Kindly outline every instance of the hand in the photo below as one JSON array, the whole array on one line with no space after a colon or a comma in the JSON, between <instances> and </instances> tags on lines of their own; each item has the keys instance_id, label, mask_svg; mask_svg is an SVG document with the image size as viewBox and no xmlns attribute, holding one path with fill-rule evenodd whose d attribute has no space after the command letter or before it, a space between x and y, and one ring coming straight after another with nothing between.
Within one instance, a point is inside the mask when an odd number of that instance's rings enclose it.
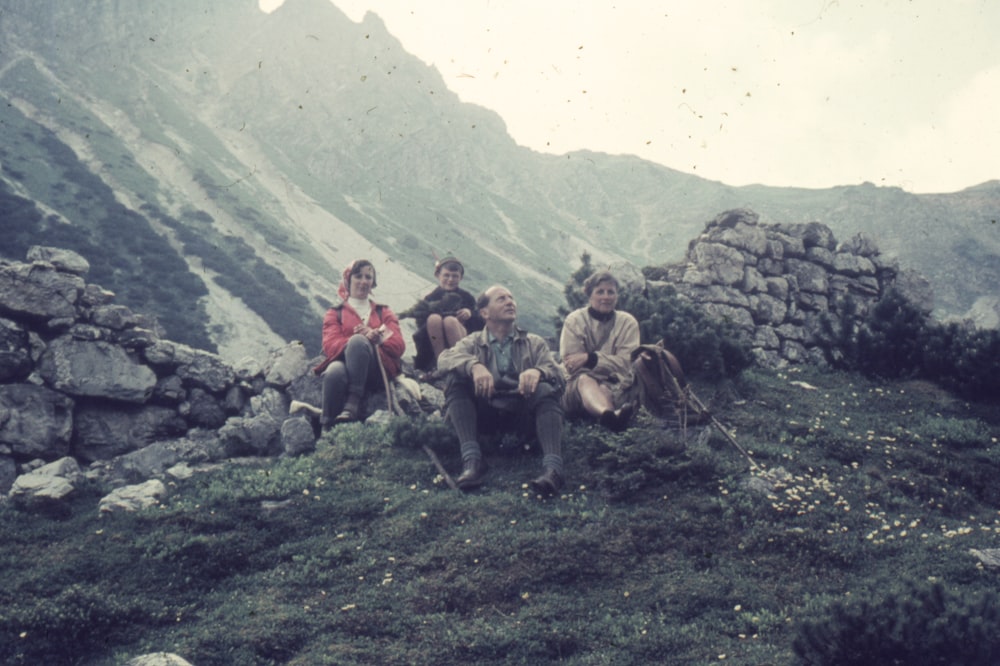
<instances>
[{"instance_id":1,"label":"hand","mask_svg":"<svg viewBox=\"0 0 1000 666\"><path fill-rule=\"evenodd\" d=\"M587 362L589 354L583 352L568 354L563 360L564 365L569 373L572 374L584 367Z\"/></svg>"},{"instance_id":2,"label":"hand","mask_svg":"<svg viewBox=\"0 0 1000 666\"><path fill-rule=\"evenodd\" d=\"M463 308L458 310L455 314L456 318L461 322L464 323L470 319L472 315L471 311L467 308Z\"/></svg>"},{"instance_id":3,"label":"hand","mask_svg":"<svg viewBox=\"0 0 1000 666\"><path fill-rule=\"evenodd\" d=\"M495 391L494 379L491 373L487 367L480 363L475 363L472 368L472 378L475 389L475 395L479 397L491 398Z\"/></svg>"},{"instance_id":4,"label":"hand","mask_svg":"<svg viewBox=\"0 0 1000 666\"><path fill-rule=\"evenodd\" d=\"M519 382L518 391L522 396L527 397L533 395L541 379L541 372L536 368L529 368L521 373L519 377Z\"/></svg>"}]
</instances>

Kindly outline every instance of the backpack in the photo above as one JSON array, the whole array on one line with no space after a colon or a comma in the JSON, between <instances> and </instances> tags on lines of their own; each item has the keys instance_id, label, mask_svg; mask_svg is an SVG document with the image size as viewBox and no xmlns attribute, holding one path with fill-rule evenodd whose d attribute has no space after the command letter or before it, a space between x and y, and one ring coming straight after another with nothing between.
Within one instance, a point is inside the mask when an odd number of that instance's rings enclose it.
<instances>
[{"instance_id":1,"label":"backpack","mask_svg":"<svg viewBox=\"0 0 1000 666\"><path fill-rule=\"evenodd\" d=\"M683 428L689 421L689 411L695 416L698 422L708 415L700 403L689 399L689 389L680 363L672 353L665 349L662 340L654 345L641 345L631 353L632 366L641 405L654 416L665 421L675 421Z\"/></svg>"}]
</instances>

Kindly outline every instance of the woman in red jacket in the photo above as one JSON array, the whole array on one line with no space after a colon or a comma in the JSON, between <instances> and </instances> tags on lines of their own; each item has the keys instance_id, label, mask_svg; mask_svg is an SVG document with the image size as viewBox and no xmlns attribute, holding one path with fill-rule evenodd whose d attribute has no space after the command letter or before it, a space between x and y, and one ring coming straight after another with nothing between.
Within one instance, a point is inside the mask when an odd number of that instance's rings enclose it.
<instances>
[{"instance_id":1,"label":"woman in red jacket","mask_svg":"<svg viewBox=\"0 0 1000 666\"><path fill-rule=\"evenodd\" d=\"M377 303L371 298L371 291L377 286L375 269L370 261L362 259L353 262L345 269L338 293L342 300L341 304L330 308L324 317L322 345L326 359L313 371L322 375L323 401L321 423L325 429L337 423L359 420L362 414L361 405L366 395L382 388L381 362L389 380L395 378L401 370L401 359L405 349L405 341L401 333L396 315L385 305Z\"/></svg>"}]
</instances>

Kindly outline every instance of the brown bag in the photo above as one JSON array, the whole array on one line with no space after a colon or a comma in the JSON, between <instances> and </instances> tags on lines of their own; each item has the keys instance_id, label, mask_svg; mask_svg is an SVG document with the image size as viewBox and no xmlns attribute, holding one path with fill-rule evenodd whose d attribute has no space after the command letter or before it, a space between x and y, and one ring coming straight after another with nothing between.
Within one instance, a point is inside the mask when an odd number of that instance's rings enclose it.
<instances>
[{"instance_id":1,"label":"brown bag","mask_svg":"<svg viewBox=\"0 0 1000 666\"><path fill-rule=\"evenodd\" d=\"M687 384L682 367L676 357L664 347L661 341L654 345L641 345L632 352L632 363L633 371L639 390L639 396L642 406L653 415L663 420L676 421L683 426L690 422L693 414L700 422L703 410L689 399Z\"/></svg>"}]
</instances>

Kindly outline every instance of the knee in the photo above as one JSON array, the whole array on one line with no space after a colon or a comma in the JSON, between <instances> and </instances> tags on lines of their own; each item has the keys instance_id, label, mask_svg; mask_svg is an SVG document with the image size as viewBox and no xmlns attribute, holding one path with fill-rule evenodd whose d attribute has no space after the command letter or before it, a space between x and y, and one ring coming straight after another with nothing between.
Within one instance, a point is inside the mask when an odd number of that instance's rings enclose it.
<instances>
[{"instance_id":1,"label":"knee","mask_svg":"<svg viewBox=\"0 0 1000 666\"><path fill-rule=\"evenodd\" d=\"M537 409L554 410L563 411L562 406L562 390L547 382L540 382L537 387L532 399Z\"/></svg>"},{"instance_id":2,"label":"knee","mask_svg":"<svg viewBox=\"0 0 1000 666\"><path fill-rule=\"evenodd\" d=\"M350 355L352 356L358 354L371 354L372 350L372 346L364 335L358 334L354 334L349 339L345 349L345 356Z\"/></svg>"},{"instance_id":3,"label":"knee","mask_svg":"<svg viewBox=\"0 0 1000 666\"><path fill-rule=\"evenodd\" d=\"M441 315L436 313L433 313L427 316L426 326L436 327L440 327L442 325L443 319Z\"/></svg>"}]
</instances>

